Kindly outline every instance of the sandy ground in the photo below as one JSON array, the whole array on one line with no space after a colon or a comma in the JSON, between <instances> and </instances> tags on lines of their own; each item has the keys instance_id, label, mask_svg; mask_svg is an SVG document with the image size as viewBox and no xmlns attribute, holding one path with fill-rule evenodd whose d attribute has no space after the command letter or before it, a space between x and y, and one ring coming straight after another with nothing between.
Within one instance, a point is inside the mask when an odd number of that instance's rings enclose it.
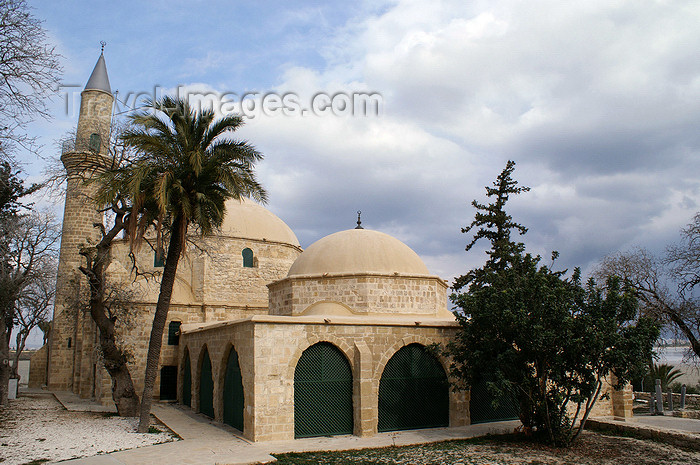
<instances>
[{"instance_id":1,"label":"sandy ground","mask_svg":"<svg viewBox=\"0 0 700 465\"><path fill-rule=\"evenodd\" d=\"M20 393L20 398L10 401L8 406L0 409L0 464L5 465L19 465L36 460L57 461L100 454L171 441L175 438L168 432L139 434L135 432L138 420L134 418L122 418L109 414L66 411L49 392L33 394Z\"/></svg>"}]
</instances>

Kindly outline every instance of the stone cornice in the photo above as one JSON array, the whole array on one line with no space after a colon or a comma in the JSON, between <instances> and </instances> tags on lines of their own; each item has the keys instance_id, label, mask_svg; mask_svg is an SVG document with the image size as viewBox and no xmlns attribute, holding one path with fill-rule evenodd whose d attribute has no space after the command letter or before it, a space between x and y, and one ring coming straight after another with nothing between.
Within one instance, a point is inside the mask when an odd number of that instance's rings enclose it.
<instances>
[{"instance_id":1,"label":"stone cornice","mask_svg":"<svg viewBox=\"0 0 700 465\"><path fill-rule=\"evenodd\" d=\"M426 327L437 328L455 329L460 325L455 319L433 318L422 318L418 315L412 318L403 317L375 317L366 315L350 316L289 316L267 315L257 315L251 317L235 320L207 323L199 323L183 324L181 328L182 334L190 334L213 329L244 324L280 324L303 325L315 325L319 324L328 325L361 326Z\"/></svg>"},{"instance_id":2,"label":"stone cornice","mask_svg":"<svg viewBox=\"0 0 700 465\"><path fill-rule=\"evenodd\" d=\"M386 273L379 273L366 272L362 273L330 273L307 275L297 275L281 279L268 284L267 287L270 288L274 287L288 281L301 280L318 280L340 278L358 278L365 277L372 278L376 277L385 278L397 278L419 280L434 280L446 288L449 288L447 281L435 275L413 275L397 273L390 274Z\"/></svg>"}]
</instances>

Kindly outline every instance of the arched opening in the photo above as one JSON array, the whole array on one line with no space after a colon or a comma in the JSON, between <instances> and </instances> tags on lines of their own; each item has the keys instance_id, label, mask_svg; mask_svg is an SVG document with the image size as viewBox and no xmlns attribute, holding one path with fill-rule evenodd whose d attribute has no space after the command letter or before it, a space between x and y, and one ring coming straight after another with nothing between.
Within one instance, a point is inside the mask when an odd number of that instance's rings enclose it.
<instances>
[{"instance_id":1,"label":"arched opening","mask_svg":"<svg viewBox=\"0 0 700 465\"><path fill-rule=\"evenodd\" d=\"M445 371L436 358L427 352L421 344L411 344L398 350L386 364L380 380L378 403L378 432L437 427L449 426L449 387Z\"/></svg>"},{"instance_id":2,"label":"arched opening","mask_svg":"<svg viewBox=\"0 0 700 465\"><path fill-rule=\"evenodd\" d=\"M223 422L243 432L243 427L244 395L241 372L237 353L235 348L231 347L226 366L223 395Z\"/></svg>"},{"instance_id":3,"label":"arched opening","mask_svg":"<svg viewBox=\"0 0 700 465\"><path fill-rule=\"evenodd\" d=\"M183 404L191 407L191 392L192 382L191 373L190 358L188 349L185 349L183 368L182 395L182 402Z\"/></svg>"},{"instance_id":4,"label":"arched opening","mask_svg":"<svg viewBox=\"0 0 700 465\"><path fill-rule=\"evenodd\" d=\"M214 384L213 382L211 361L207 350L205 347L201 365L200 378L199 401L199 411L211 418L214 418L213 395L213 390Z\"/></svg>"},{"instance_id":5,"label":"arched opening","mask_svg":"<svg viewBox=\"0 0 700 465\"><path fill-rule=\"evenodd\" d=\"M251 268L255 266L254 255L253 251L249 248L244 248L242 251L243 263L243 267L251 267Z\"/></svg>"},{"instance_id":6,"label":"arched opening","mask_svg":"<svg viewBox=\"0 0 700 465\"><path fill-rule=\"evenodd\" d=\"M99 152L100 150L101 142L101 138L100 134L96 133L92 133L90 136L89 141L89 149L94 152Z\"/></svg>"},{"instance_id":7,"label":"arched opening","mask_svg":"<svg viewBox=\"0 0 700 465\"><path fill-rule=\"evenodd\" d=\"M352 400L353 388L352 369L344 354L332 344L325 342L320 342L306 349L302 354L295 369L294 386L295 438L345 434L351 434L353 430L353 405Z\"/></svg>"}]
</instances>

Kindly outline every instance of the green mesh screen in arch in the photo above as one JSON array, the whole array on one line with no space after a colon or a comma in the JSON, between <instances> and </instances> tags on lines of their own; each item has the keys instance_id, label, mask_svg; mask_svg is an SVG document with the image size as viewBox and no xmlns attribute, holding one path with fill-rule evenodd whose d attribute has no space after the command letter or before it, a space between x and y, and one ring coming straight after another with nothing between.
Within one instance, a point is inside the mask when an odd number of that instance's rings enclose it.
<instances>
[{"instance_id":1,"label":"green mesh screen in arch","mask_svg":"<svg viewBox=\"0 0 700 465\"><path fill-rule=\"evenodd\" d=\"M213 399L213 388L212 367L209 355L207 349L204 349L204 353L202 363L200 375L199 406L199 411L213 419L214 416Z\"/></svg>"},{"instance_id":2,"label":"green mesh screen in arch","mask_svg":"<svg viewBox=\"0 0 700 465\"><path fill-rule=\"evenodd\" d=\"M412 344L402 348L394 354L387 364L380 380L378 404L378 428L379 432L449 426L449 386L445 372L440 363L419 344Z\"/></svg>"},{"instance_id":3,"label":"green mesh screen in arch","mask_svg":"<svg viewBox=\"0 0 700 465\"><path fill-rule=\"evenodd\" d=\"M226 368L226 374L225 374L223 399L224 409L223 421L242 432L243 432L244 395L241 372L238 357L236 350L232 347L229 353Z\"/></svg>"},{"instance_id":4,"label":"green mesh screen in arch","mask_svg":"<svg viewBox=\"0 0 700 465\"><path fill-rule=\"evenodd\" d=\"M494 396L487 390L487 381L483 380L471 387L470 394L470 418L472 424L492 422L518 419L518 407L516 402L512 396L506 395L501 397L495 402Z\"/></svg>"},{"instance_id":5,"label":"green mesh screen in arch","mask_svg":"<svg viewBox=\"0 0 700 465\"><path fill-rule=\"evenodd\" d=\"M182 398L182 402L184 405L191 406L191 388L192 384L191 371L189 351L185 350L183 369L183 377Z\"/></svg>"},{"instance_id":6,"label":"green mesh screen in arch","mask_svg":"<svg viewBox=\"0 0 700 465\"><path fill-rule=\"evenodd\" d=\"M349 434L353 433L353 406L352 401L353 383L351 366L342 352L330 343L320 342L305 350L300 358L295 370L294 385L295 438L304 437Z\"/></svg>"}]
</instances>

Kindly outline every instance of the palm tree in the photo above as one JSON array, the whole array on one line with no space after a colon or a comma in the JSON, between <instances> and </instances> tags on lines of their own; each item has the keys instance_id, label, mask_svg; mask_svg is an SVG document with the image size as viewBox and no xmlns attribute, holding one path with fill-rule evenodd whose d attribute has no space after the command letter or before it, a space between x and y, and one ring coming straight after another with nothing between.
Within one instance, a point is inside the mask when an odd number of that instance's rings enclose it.
<instances>
[{"instance_id":1,"label":"palm tree","mask_svg":"<svg viewBox=\"0 0 700 465\"><path fill-rule=\"evenodd\" d=\"M672 365L664 364L653 364L653 367L647 375L645 382L650 384L652 391L656 379L661 380L661 386L663 391L667 391L672 382L684 375L684 373Z\"/></svg>"},{"instance_id":2,"label":"palm tree","mask_svg":"<svg viewBox=\"0 0 700 465\"><path fill-rule=\"evenodd\" d=\"M146 432L149 426L152 396L161 350L163 330L166 322L179 260L184 251L187 231L192 225L202 234L209 234L221 226L225 212L225 200L248 197L265 203L268 195L255 178L254 166L263 156L246 142L232 139L230 135L244 123L240 116L228 115L216 120L213 110L194 111L187 102L177 98L165 97L160 100L147 102L148 110L130 117L132 125L122 136L125 143L135 149L137 155L133 163L105 172L98 196L98 202L108 205L116 198L126 198L130 202L132 220L128 225L127 233L133 247L137 247L149 228L156 226L158 250L161 242L161 230L169 241L149 343L138 432Z\"/></svg>"}]
</instances>

